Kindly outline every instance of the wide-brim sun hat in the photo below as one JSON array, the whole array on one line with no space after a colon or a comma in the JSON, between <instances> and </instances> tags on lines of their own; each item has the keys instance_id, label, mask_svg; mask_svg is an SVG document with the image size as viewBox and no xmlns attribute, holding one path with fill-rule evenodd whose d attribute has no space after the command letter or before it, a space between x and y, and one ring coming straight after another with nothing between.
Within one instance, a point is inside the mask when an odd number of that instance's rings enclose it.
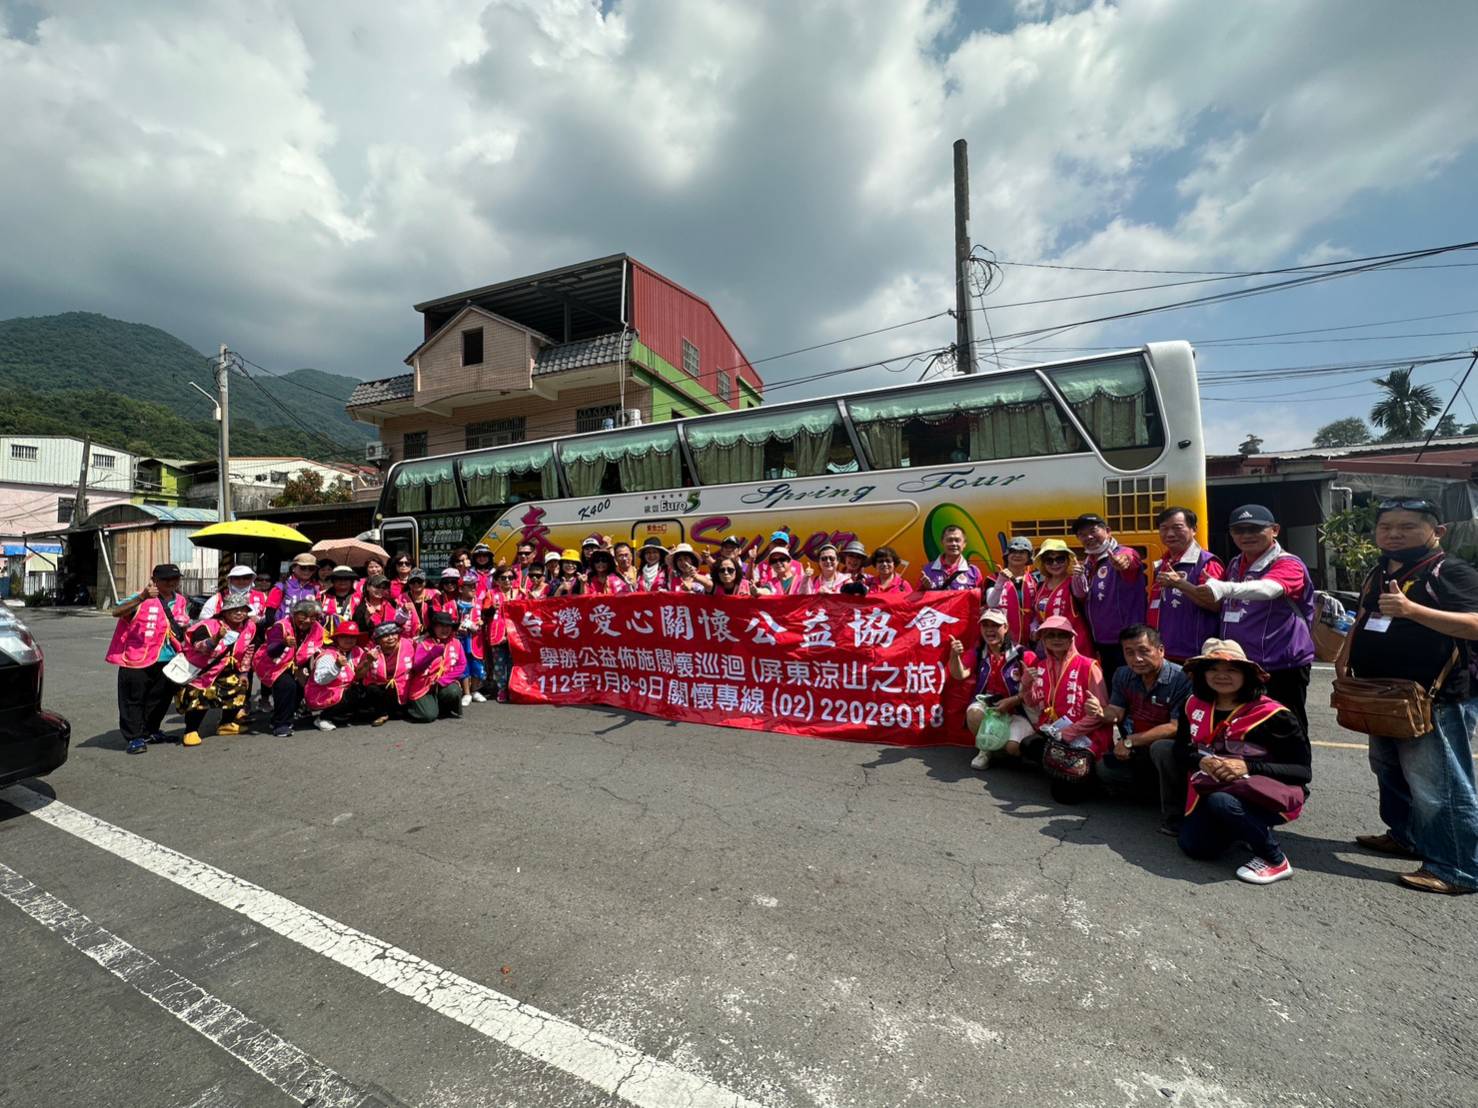
<instances>
[{"instance_id":1,"label":"wide-brim sun hat","mask_svg":"<svg viewBox=\"0 0 1478 1108\"><path fill-rule=\"evenodd\" d=\"M290 564L293 566L303 566L311 568L317 568L317 559L310 553L304 552L298 554L293 557Z\"/></svg>"},{"instance_id":2,"label":"wide-brim sun hat","mask_svg":"<svg viewBox=\"0 0 1478 1108\"><path fill-rule=\"evenodd\" d=\"M436 611L431 614L430 621L433 626L442 626L455 627L457 624L457 618L449 612L443 611Z\"/></svg>"},{"instance_id":3,"label":"wide-brim sun hat","mask_svg":"<svg viewBox=\"0 0 1478 1108\"><path fill-rule=\"evenodd\" d=\"M227 593L221 599L218 610L221 614L231 610L249 609L251 605L250 595L245 591Z\"/></svg>"},{"instance_id":4,"label":"wide-brim sun hat","mask_svg":"<svg viewBox=\"0 0 1478 1108\"><path fill-rule=\"evenodd\" d=\"M862 557L865 561L868 557L868 552L865 545L859 540L853 539L845 544L841 549L840 553L844 556L855 555Z\"/></svg>"},{"instance_id":5,"label":"wide-brim sun hat","mask_svg":"<svg viewBox=\"0 0 1478 1108\"><path fill-rule=\"evenodd\" d=\"M644 553L651 550L659 551L665 559L670 550L663 544L661 539L655 536L650 536L643 543L639 549L639 553Z\"/></svg>"},{"instance_id":6,"label":"wide-brim sun hat","mask_svg":"<svg viewBox=\"0 0 1478 1108\"><path fill-rule=\"evenodd\" d=\"M694 549L689 544L684 542L676 545L671 551L668 556L668 561L669 567L675 568L678 558L683 555L691 557L696 564L700 561L699 557Z\"/></svg>"},{"instance_id":7,"label":"wide-brim sun hat","mask_svg":"<svg viewBox=\"0 0 1478 1108\"><path fill-rule=\"evenodd\" d=\"M248 577L254 579L258 575L256 570L251 567L242 565L236 565L231 568L227 574L227 579Z\"/></svg>"},{"instance_id":8,"label":"wide-brim sun hat","mask_svg":"<svg viewBox=\"0 0 1478 1108\"><path fill-rule=\"evenodd\" d=\"M1208 638L1203 643L1199 654L1187 660L1182 667L1186 672L1191 673L1219 662L1229 662L1237 665L1247 673L1261 682L1266 682L1270 675L1256 662L1248 658L1242 645L1234 640Z\"/></svg>"}]
</instances>

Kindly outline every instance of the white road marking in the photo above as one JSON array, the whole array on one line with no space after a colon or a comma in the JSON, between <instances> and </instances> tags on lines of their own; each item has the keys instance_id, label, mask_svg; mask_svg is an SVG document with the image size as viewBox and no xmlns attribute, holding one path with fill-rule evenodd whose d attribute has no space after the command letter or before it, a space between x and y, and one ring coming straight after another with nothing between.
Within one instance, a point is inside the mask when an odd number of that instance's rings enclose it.
<instances>
[{"instance_id":1,"label":"white road marking","mask_svg":"<svg viewBox=\"0 0 1478 1108\"><path fill-rule=\"evenodd\" d=\"M533 1007L219 869L26 788L15 785L0 791L0 799L59 829L233 911L290 940L517 1051L560 1070L640 1108L764 1108L760 1104L699 1075L641 1052L636 1048Z\"/></svg>"},{"instance_id":2,"label":"white road marking","mask_svg":"<svg viewBox=\"0 0 1478 1108\"><path fill-rule=\"evenodd\" d=\"M0 895L112 974L251 1069L300 1104L312 1103L315 1108L347 1108L375 1102L371 1096L266 1027L167 967L42 889L10 867L0 864Z\"/></svg>"}]
</instances>

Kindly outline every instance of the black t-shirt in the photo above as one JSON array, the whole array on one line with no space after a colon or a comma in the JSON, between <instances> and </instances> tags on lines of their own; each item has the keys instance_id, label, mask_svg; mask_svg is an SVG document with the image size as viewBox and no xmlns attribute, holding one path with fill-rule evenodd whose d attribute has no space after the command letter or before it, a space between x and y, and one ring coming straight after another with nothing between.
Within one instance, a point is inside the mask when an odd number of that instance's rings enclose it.
<instances>
[{"instance_id":1,"label":"black t-shirt","mask_svg":"<svg viewBox=\"0 0 1478 1108\"><path fill-rule=\"evenodd\" d=\"M1439 700L1459 700L1469 696L1471 651L1469 641L1452 637L1408 619L1393 619L1384 631L1370 630L1369 619L1379 619L1378 598L1389 580L1399 582L1412 602L1447 612L1478 613L1478 571L1458 558L1446 557L1410 575L1388 573L1385 560L1367 579L1362 592L1360 610L1370 613L1355 634L1349 657L1350 672L1357 677L1408 679L1429 687L1449 660L1456 645L1460 656L1439 693Z\"/></svg>"}]
</instances>

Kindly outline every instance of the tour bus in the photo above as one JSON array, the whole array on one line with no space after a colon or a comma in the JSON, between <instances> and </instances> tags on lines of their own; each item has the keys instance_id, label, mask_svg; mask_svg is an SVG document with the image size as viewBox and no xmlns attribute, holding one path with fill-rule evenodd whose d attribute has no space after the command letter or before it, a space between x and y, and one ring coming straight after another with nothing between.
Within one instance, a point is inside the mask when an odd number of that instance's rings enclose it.
<instances>
[{"instance_id":1,"label":"tour bus","mask_svg":"<svg viewBox=\"0 0 1478 1108\"><path fill-rule=\"evenodd\" d=\"M969 557L987 573L998 568L1009 537L1072 539L1070 522L1083 511L1100 513L1127 545L1158 551L1154 515L1172 503L1206 516L1205 465L1194 353L1189 343L1174 341L1098 356L685 418L399 462L388 471L377 518L382 544L435 574L454 548L487 542L498 561L513 561L518 544L531 543L539 555L576 547L594 532L638 546L654 535L668 548L685 541L703 554L736 535L746 552L762 551L773 531L789 531L801 556L857 537L870 549L890 544L908 564L909 579L938 554L940 534L950 524L964 527Z\"/></svg>"}]
</instances>

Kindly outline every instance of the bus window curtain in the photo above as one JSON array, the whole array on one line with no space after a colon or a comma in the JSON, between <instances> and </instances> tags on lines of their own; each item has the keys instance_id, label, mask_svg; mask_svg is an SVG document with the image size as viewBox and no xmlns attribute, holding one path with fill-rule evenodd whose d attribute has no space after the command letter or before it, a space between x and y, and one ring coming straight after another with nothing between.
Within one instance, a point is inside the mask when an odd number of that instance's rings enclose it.
<instances>
[{"instance_id":1,"label":"bus window curtain","mask_svg":"<svg viewBox=\"0 0 1478 1108\"><path fill-rule=\"evenodd\" d=\"M396 499L397 511L401 513L417 512L426 510L427 501L426 486L422 484L411 485L407 484L398 486Z\"/></svg>"},{"instance_id":2,"label":"bus window curtain","mask_svg":"<svg viewBox=\"0 0 1478 1108\"><path fill-rule=\"evenodd\" d=\"M450 461L405 465L396 475L397 511L404 512L456 509L459 503Z\"/></svg>"},{"instance_id":3,"label":"bus window curtain","mask_svg":"<svg viewBox=\"0 0 1478 1108\"><path fill-rule=\"evenodd\" d=\"M975 461L1065 453L1069 447L1062 420L1055 406L1048 400L1041 403L995 405L970 413L970 459Z\"/></svg>"},{"instance_id":4,"label":"bus window curtain","mask_svg":"<svg viewBox=\"0 0 1478 1108\"><path fill-rule=\"evenodd\" d=\"M716 484L755 481L763 478L766 449L772 447L782 448L795 455L797 472L804 477L826 473L833 432L840 421L834 403L773 412L757 411L720 419L698 421L688 426L687 439L701 484Z\"/></svg>"},{"instance_id":5,"label":"bus window curtain","mask_svg":"<svg viewBox=\"0 0 1478 1108\"><path fill-rule=\"evenodd\" d=\"M1076 416L1102 449L1121 449L1154 445L1150 415L1153 405L1147 373L1141 359L1135 357L1050 371L1050 375Z\"/></svg>"},{"instance_id":6,"label":"bus window curtain","mask_svg":"<svg viewBox=\"0 0 1478 1108\"><path fill-rule=\"evenodd\" d=\"M833 434L831 426L822 431L798 430L792 440L796 463L796 475L800 477L826 475Z\"/></svg>"},{"instance_id":7,"label":"bus window curtain","mask_svg":"<svg viewBox=\"0 0 1478 1108\"><path fill-rule=\"evenodd\" d=\"M643 492L682 487L680 456L674 443L671 449L664 450L655 446L642 453L624 452L617 463L622 490L628 492Z\"/></svg>"},{"instance_id":8,"label":"bus window curtain","mask_svg":"<svg viewBox=\"0 0 1478 1108\"><path fill-rule=\"evenodd\" d=\"M703 446L691 448L700 483L708 485L759 481L763 476L764 443L750 443L746 438L740 437L726 444L715 440Z\"/></svg>"},{"instance_id":9,"label":"bus window curtain","mask_svg":"<svg viewBox=\"0 0 1478 1108\"><path fill-rule=\"evenodd\" d=\"M489 467L486 472L475 474L467 473L465 480L466 492L469 503L475 506L495 505L507 502L509 493L509 480L507 475Z\"/></svg>"},{"instance_id":10,"label":"bus window curtain","mask_svg":"<svg viewBox=\"0 0 1478 1108\"><path fill-rule=\"evenodd\" d=\"M430 486L430 510L450 510L458 508L459 504L456 487L448 473L446 479L438 481Z\"/></svg>"},{"instance_id":11,"label":"bus window curtain","mask_svg":"<svg viewBox=\"0 0 1478 1108\"><path fill-rule=\"evenodd\" d=\"M897 419L885 418L864 422L856 422L856 429L874 469L900 468L903 463L903 422Z\"/></svg>"},{"instance_id":12,"label":"bus window curtain","mask_svg":"<svg viewBox=\"0 0 1478 1108\"><path fill-rule=\"evenodd\" d=\"M572 457L567 453L563 459L565 471L569 482L571 494L576 497L587 497L599 494L608 462L604 455L598 453L590 457Z\"/></svg>"},{"instance_id":13,"label":"bus window curtain","mask_svg":"<svg viewBox=\"0 0 1478 1108\"><path fill-rule=\"evenodd\" d=\"M558 483L553 461L553 447L543 447L509 448L488 456L470 458L461 464L466 496L470 505L481 506L508 503L513 497L511 486L514 479L537 473L540 481L540 495L545 498L558 497Z\"/></svg>"}]
</instances>

